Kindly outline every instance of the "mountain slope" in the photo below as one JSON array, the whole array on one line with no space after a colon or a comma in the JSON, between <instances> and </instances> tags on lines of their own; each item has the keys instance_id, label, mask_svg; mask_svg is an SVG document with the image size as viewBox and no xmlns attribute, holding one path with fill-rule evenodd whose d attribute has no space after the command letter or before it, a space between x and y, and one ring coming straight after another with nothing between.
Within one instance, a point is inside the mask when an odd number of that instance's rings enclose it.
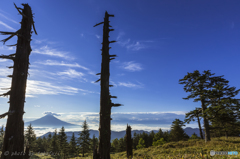
<instances>
[{"instance_id":1,"label":"mountain slope","mask_svg":"<svg viewBox=\"0 0 240 159\"><path fill-rule=\"evenodd\" d=\"M63 126L66 128L67 127L75 127L80 125L71 124L63 121L57 118L52 115L45 115L44 117L37 119L33 121L27 122L26 121L25 126L27 126L31 123L33 127L45 127L60 128Z\"/></svg>"}]
</instances>

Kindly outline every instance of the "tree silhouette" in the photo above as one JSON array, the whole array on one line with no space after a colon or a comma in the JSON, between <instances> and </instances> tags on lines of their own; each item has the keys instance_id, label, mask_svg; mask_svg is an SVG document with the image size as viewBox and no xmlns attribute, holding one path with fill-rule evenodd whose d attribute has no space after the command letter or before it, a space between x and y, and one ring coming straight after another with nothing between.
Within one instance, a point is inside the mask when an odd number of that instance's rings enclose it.
<instances>
[{"instance_id":1,"label":"tree silhouette","mask_svg":"<svg viewBox=\"0 0 240 159\"><path fill-rule=\"evenodd\" d=\"M82 128L83 128L81 132L78 134L80 135L78 139L78 142L80 146L80 150L82 153L84 158L84 155L85 153L90 151L91 149L90 147L91 143L90 145L90 140L91 140L89 136L90 136L89 129L88 131L88 126L86 120L83 122Z\"/></svg>"},{"instance_id":2,"label":"tree silhouette","mask_svg":"<svg viewBox=\"0 0 240 159\"><path fill-rule=\"evenodd\" d=\"M32 29L33 28L37 35L34 25L33 17L31 7L27 4L22 4L24 9L17 7L14 2L15 7L22 16L21 27L18 31L14 32L5 32L1 31L0 33L3 35L11 35L2 41L4 44L10 39L15 36L18 36L17 44L8 46L16 46L16 53L9 55L4 55L0 56L0 58L9 59L14 61L14 65L8 68L13 68L13 74L8 76L8 77L12 78L12 82L11 86L10 91L1 95L2 96L6 96L10 95L10 106L8 112L1 115L0 114L0 118L4 117L8 115L5 134L4 139L4 143L1 158L4 159L16 159L23 158L23 154L21 155L6 155L5 151L9 154L12 154L16 152L24 152L24 123L23 119L24 109L25 96L27 79L28 74L29 56L32 50L30 45Z\"/></svg>"}]
</instances>

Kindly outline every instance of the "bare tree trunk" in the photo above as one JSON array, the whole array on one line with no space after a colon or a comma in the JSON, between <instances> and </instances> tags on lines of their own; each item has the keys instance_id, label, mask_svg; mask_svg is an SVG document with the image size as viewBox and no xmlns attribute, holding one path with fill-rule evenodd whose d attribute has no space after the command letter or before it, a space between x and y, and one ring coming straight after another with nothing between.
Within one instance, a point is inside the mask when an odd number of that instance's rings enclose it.
<instances>
[{"instance_id":1,"label":"bare tree trunk","mask_svg":"<svg viewBox=\"0 0 240 159\"><path fill-rule=\"evenodd\" d=\"M12 81L10 95L10 105L9 112L12 112L8 116L4 141L1 158L4 159L23 159L24 155L24 124L23 119L24 109L25 95L27 79L28 71L29 60L29 56L31 51L30 43L31 39L31 28L33 23L32 14L32 10L28 4L22 4L24 8L21 13L20 8L16 7L18 11L22 16L21 28L16 35L18 36L17 46L16 50L16 54L13 60L14 62L13 71L13 75L8 77L12 77Z\"/></svg>"},{"instance_id":2,"label":"bare tree trunk","mask_svg":"<svg viewBox=\"0 0 240 159\"><path fill-rule=\"evenodd\" d=\"M131 130L131 126L128 126L127 124L126 135L126 143L127 153L127 157L128 159L133 157L132 148L132 141Z\"/></svg>"},{"instance_id":3,"label":"bare tree trunk","mask_svg":"<svg viewBox=\"0 0 240 159\"><path fill-rule=\"evenodd\" d=\"M204 113L204 112L206 109L206 107L203 98L201 101L202 107L202 111L204 123L205 133L205 142L210 141L210 135L209 122L206 117Z\"/></svg>"},{"instance_id":4,"label":"bare tree trunk","mask_svg":"<svg viewBox=\"0 0 240 159\"><path fill-rule=\"evenodd\" d=\"M197 115L198 124L199 128L200 134L201 139L203 139L202 129L201 126L199 116Z\"/></svg>"},{"instance_id":5,"label":"bare tree trunk","mask_svg":"<svg viewBox=\"0 0 240 159\"><path fill-rule=\"evenodd\" d=\"M110 152L111 142L110 144L111 136L111 131L110 127L111 121L111 107L114 106L122 106L119 104L114 104L112 103L110 98L116 98L115 96L111 96L109 92L109 87L111 87L111 85L109 85L109 79L110 75L109 66L110 60L114 59L116 58L111 58L109 57L114 57L117 55L109 55L109 44L117 41L109 41L108 39L110 30L111 31L113 31L113 29L109 29L110 25L109 24L109 17L114 17L114 15L111 15L106 12L105 11L105 15L104 22L99 23L94 26L94 27L98 25L103 24L103 35L102 52L102 56L101 73L100 73L96 75L101 75L100 79L97 81L101 81L100 103L100 112L99 133L99 138L98 155L99 159L110 159Z\"/></svg>"}]
</instances>

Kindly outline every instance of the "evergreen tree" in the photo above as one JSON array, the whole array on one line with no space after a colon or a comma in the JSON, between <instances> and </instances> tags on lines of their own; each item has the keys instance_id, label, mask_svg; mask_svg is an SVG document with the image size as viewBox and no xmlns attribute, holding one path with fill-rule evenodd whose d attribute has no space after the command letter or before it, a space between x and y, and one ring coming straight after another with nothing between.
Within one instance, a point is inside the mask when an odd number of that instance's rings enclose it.
<instances>
[{"instance_id":1,"label":"evergreen tree","mask_svg":"<svg viewBox=\"0 0 240 159\"><path fill-rule=\"evenodd\" d=\"M62 125L62 127L59 132L58 136L59 142L59 146L61 151L61 155L62 154L64 159L65 159L68 151L68 145L67 138L64 127Z\"/></svg>"},{"instance_id":2,"label":"evergreen tree","mask_svg":"<svg viewBox=\"0 0 240 159\"><path fill-rule=\"evenodd\" d=\"M170 135L168 131L166 131L163 133L163 137L166 142L169 142L170 140Z\"/></svg>"},{"instance_id":3,"label":"evergreen tree","mask_svg":"<svg viewBox=\"0 0 240 159\"><path fill-rule=\"evenodd\" d=\"M239 99L235 99L232 97L234 97L239 93L240 89L236 90L236 88L235 87L231 87L228 85L228 81L222 78L215 78L213 82L215 84L211 92L210 96L211 102L210 100L211 106L206 110L208 113L208 118L215 127L210 128L217 130L216 129L220 130L221 129L223 130L226 138L228 138L229 133L233 127L239 127L239 125L237 121L240 117L240 113L239 109L240 109ZM215 126L220 126L218 127Z\"/></svg>"},{"instance_id":4,"label":"evergreen tree","mask_svg":"<svg viewBox=\"0 0 240 159\"><path fill-rule=\"evenodd\" d=\"M182 127L182 126L186 126L182 123L184 122L178 119L175 119L172 123L170 135L170 140L172 141L176 141L185 140L189 138L189 137L184 131Z\"/></svg>"},{"instance_id":5,"label":"evergreen tree","mask_svg":"<svg viewBox=\"0 0 240 159\"><path fill-rule=\"evenodd\" d=\"M157 141L161 139L162 138L164 138L163 134L163 130L162 132L161 127L158 132L154 135L153 141Z\"/></svg>"},{"instance_id":6,"label":"evergreen tree","mask_svg":"<svg viewBox=\"0 0 240 159\"><path fill-rule=\"evenodd\" d=\"M48 142L45 136L44 135L42 139L42 143L44 150L44 152L48 152L49 143Z\"/></svg>"},{"instance_id":7,"label":"evergreen tree","mask_svg":"<svg viewBox=\"0 0 240 159\"><path fill-rule=\"evenodd\" d=\"M119 152L126 151L126 141L125 136L124 138L120 138L118 144L119 142L118 151Z\"/></svg>"},{"instance_id":8,"label":"evergreen tree","mask_svg":"<svg viewBox=\"0 0 240 159\"><path fill-rule=\"evenodd\" d=\"M202 116L204 121L205 135L205 142L210 141L210 135L209 122L206 115L206 110L209 103L209 89L215 84L212 82L214 78L210 76L215 75L210 73L210 70L204 71L203 74L200 74L198 70L197 70L192 73L188 73L184 78L179 80L179 84L185 84L184 89L186 92L190 92L191 94L186 98L182 98L186 100L187 100L191 98L194 98L194 102L198 102L199 101L201 102L202 112ZM217 78L221 76L216 77Z\"/></svg>"},{"instance_id":9,"label":"evergreen tree","mask_svg":"<svg viewBox=\"0 0 240 159\"><path fill-rule=\"evenodd\" d=\"M152 146L155 134L153 130L152 130L149 135L149 146Z\"/></svg>"},{"instance_id":10,"label":"evergreen tree","mask_svg":"<svg viewBox=\"0 0 240 159\"><path fill-rule=\"evenodd\" d=\"M46 140L47 142L46 147L46 151L50 151L51 149L51 147L52 135L50 131Z\"/></svg>"},{"instance_id":11,"label":"evergreen tree","mask_svg":"<svg viewBox=\"0 0 240 159\"><path fill-rule=\"evenodd\" d=\"M29 148L29 150L31 150L35 151L37 146L36 143L36 133L35 135L34 130L31 124L27 127L27 130L25 132L25 138L27 141Z\"/></svg>"},{"instance_id":12,"label":"evergreen tree","mask_svg":"<svg viewBox=\"0 0 240 159\"><path fill-rule=\"evenodd\" d=\"M44 152L45 150L43 145L43 141L42 138L39 137L36 141L36 145L35 152Z\"/></svg>"},{"instance_id":13,"label":"evergreen tree","mask_svg":"<svg viewBox=\"0 0 240 159\"><path fill-rule=\"evenodd\" d=\"M164 141L164 138L162 138L156 141L154 141L152 145L155 146L162 145L166 143L166 141Z\"/></svg>"},{"instance_id":14,"label":"evergreen tree","mask_svg":"<svg viewBox=\"0 0 240 159\"><path fill-rule=\"evenodd\" d=\"M55 129L55 131L52 137L51 142L50 150L55 154L59 153L60 147L59 146L59 142L57 133L57 129Z\"/></svg>"},{"instance_id":15,"label":"evergreen tree","mask_svg":"<svg viewBox=\"0 0 240 159\"><path fill-rule=\"evenodd\" d=\"M79 133L80 137L78 138L78 142L80 147L80 151L81 151L83 155L83 157L82 155L83 158L85 153L90 151L91 150L90 145L90 140L91 140L89 136L90 136L89 130L88 127L86 120L83 122L82 128L83 128L81 132Z\"/></svg>"},{"instance_id":16,"label":"evergreen tree","mask_svg":"<svg viewBox=\"0 0 240 159\"><path fill-rule=\"evenodd\" d=\"M137 149L145 148L146 147L145 142L143 138L140 138L139 142L137 146Z\"/></svg>"},{"instance_id":17,"label":"evergreen tree","mask_svg":"<svg viewBox=\"0 0 240 159\"><path fill-rule=\"evenodd\" d=\"M138 149L136 148L140 139L140 135L135 132L134 131L133 140L133 149Z\"/></svg>"},{"instance_id":18,"label":"evergreen tree","mask_svg":"<svg viewBox=\"0 0 240 159\"><path fill-rule=\"evenodd\" d=\"M3 124L0 130L0 152L2 149L3 143L5 131L4 132L4 127Z\"/></svg>"},{"instance_id":19,"label":"evergreen tree","mask_svg":"<svg viewBox=\"0 0 240 159\"><path fill-rule=\"evenodd\" d=\"M188 123L188 125L191 121L195 121L195 118L197 118L197 120L199 128L201 139L203 139L203 137L201 125L200 120L201 120L200 116L203 114L201 113L202 109L200 108L196 108L196 109L187 113L186 112L184 123Z\"/></svg>"},{"instance_id":20,"label":"evergreen tree","mask_svg":"<svg viewBox=\"0 0 240 159\"><path fill-rule=\"evenodd\" d=\"M119 142L118 138L116 138L112 141L111 145L112 149L112 152L120 152L119 149Z\"/></svg>"},{"instance_id":21,"label":"evergreen tree","mask_svg":"<svg viewBox=\"0 0 240 159\"><path fill-rule=\"evenodd\" d=\"M189 139L189 140L196 139L202 139L196 135L195 132L194 132L190 138Z\"/></svg>"},{"instance_id":22,"label":"evergreen tree","mask_svg":"<svg viewBox=\"0 0 240 159\"><path fill-rule=\"evenodd\" d=\"M77 154L78 156L77 144L74 133L73 132L72 137L69 144L69 152L72 156L73 155L74 158Z\"/></svg>"}]
</instances>

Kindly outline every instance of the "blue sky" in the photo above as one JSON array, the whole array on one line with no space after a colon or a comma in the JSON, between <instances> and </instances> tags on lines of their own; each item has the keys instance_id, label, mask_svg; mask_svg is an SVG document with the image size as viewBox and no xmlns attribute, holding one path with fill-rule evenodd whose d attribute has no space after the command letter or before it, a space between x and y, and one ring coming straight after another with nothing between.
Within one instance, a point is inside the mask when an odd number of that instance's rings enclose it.
<instances>
[{"instance_id":1,"label":"blue sky","mask_svg":"<svg viewBox=\"0 0 240 159\"><path fill-rule=\"evenodd\" d=\"M31 45L33 50L30 56L30 74L27 85L27 94L24 119L28 121L41 117L47 111L62 114L57 118L81 125L85 118L92 129L98 129L98 115L100 107L100 84L92 83L99 78L95 74L101 71L101 58L102 26L92 27L96 24L103 21L105 11L116 16L109 20L115 31L110 32L110 40L115 40L119 42L111 44L110 54L116 54L118 57L110 63L110 80L114 87L110 89L111 94L118 97L112 102L124 104L124 106L112 109L113 114L112 130L125 130L127 122L134 129L169 129L172 121L176 118L183 120L185 113L192 110L196 107L200 107L200 103L194 103L190 100L182 100L188 95L183 89L183 85L178 84L178 80L184 77L188 72L209 70L217 75L223 75L229 82L230 86L240 87L239 80L240 24L240 2L236 0L228 1L206 0L186 1L158 0L148 1L143 0L119 1L112 1L108 0L100 1L95 0L79 1L75 0L69 1L48 1L44 0L38 1L21 1L15 0L16 5L21 7L21 3L28 3L33 9L35 25L38 35L33 34ZM21 17L13 6L13 1L0 1L0 31L14 31L20 28ZM10 87L11 81L6 76L12 73L6 66L12 66L12 61L0 60L1 73L0 78L0 88ZM0 54L7 54L14 53L15 48L5 47L16 43L16 37L6 43L6 45L0 44ZM8 111L8 98L0 98L1 113ZM186 126L197 127L195 122ZM1 119L0 124L5 124L6 119ZM0 35L0 40L6 37Z\"/></svg>"}]
</instances>

